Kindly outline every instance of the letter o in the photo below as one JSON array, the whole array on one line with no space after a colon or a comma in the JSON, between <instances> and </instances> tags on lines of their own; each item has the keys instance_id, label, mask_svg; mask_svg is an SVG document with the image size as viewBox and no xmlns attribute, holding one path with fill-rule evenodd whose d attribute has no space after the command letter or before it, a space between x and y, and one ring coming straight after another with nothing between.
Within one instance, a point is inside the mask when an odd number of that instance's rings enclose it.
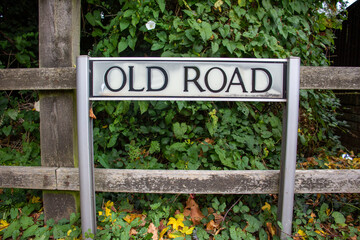
<instances>
[{"instance_id":1,"label":"letter o","mask_svg":"<svg viewBox=\"0 0 360 240\"><path fill-rule=\"evenodd\" d=\"M106 71L105 76L105 81L104 81L106 86L110 91L114 92L121 91L124 87L126 83L126 76L125 71L121 68L117 66L114 66L110 68ZM113 69L115 68L119 69L122 73L123 77L123 81L121 86L119 88L115 89L112 88L108 82L108 75L111 70Z\"/></svg>"},{"instance_id":2,"label":"letter o","mask_svg":"<svg viewBox=\"0 0 360 240\"><path fill-rule=\"evenodd\" d=\"M205 84L208 90L210 90L212 92L216 93L221 91L225 88L227 81L227 77L225 71L218 67L214 67L210 69L206 72L205 77ZM224 80L223 83L222 87L220 89L216 90L211 89L211 88L208 82L208 76L211 70L212 71L213 69L217 69L220 70L224 77L223 80Z\"/></svg>"}]
</instances>

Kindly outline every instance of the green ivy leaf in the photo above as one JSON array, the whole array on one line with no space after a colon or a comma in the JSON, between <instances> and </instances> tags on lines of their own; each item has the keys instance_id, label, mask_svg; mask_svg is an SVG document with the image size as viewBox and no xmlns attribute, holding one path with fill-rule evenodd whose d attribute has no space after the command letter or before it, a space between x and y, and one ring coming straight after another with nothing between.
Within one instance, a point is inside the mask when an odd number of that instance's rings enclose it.
<instances>
[{"instance_id":1,"label":"green ivy leaf","mask_svg":"<svg viewBox=\"0 0 360 240\"><path fill-rule=\"evenodd\" d=\"M181 139L185 137L184 136L187 130L187 126L186 123L181 123L177 122L173 124L173 129L175 136L177 139Z\"/></svg>"},{"instance_id":2,"label":"green ivy leaf","mask_svg":"<svg viewBox=\"0 0 360 240\"><path fill-rule=\"evenodd\" d=\"M159 39L161 42L167 42L167 35L165 31L161 31L161 32L156 34L156 35Z\"/></svg>"},{"instance_id":3,"label":"green ivy leaf","mask_svg":"<svg viewBox=\"0 0 360 240\"><path fill-rule=\"evenodd\" d=\"M134 52L135 48L135 47L137 39L136 37L134 38L130 36L127 37L128 45Z\"/></svg>"},{"instance_id":4,"label":"green ivy leaf","mask_svg":"<svg viewBox=\"0 0 360 240\"><path fill-rule=\"evenodd\" d=\"M202 21L204 22L201 23L201 27L199 29L200 35L203 41L205 42L210 39L213 34L212 29L210 23Z\"/></svg>"},{"instance_id":5,"label":"green ivy leaf","mask_svg":"<svg viewBox=\"0 0 360 240\"><path fill-rule=\"evenodd\" d=\"M10 124L9 126L5 126L2 128L2 132L6 135L4 136L9 136L11 132L12 128L12 127Z\"/></svg>"},{"instance_id":6,"label":"green ivy leaf","mask_svg":"<svg viewBox=\"0 0 360 240\"><path fill-rule=\"evenodd\" d=\"M116 144L119 134L116 134L112 135L107 145L108 148L110 148L114 146Z\"/></svg>"},{"instance_id":7,"label":"green ivy leaf","mask_svg":"<svg viewBox=\"0 0 360 240\"><path fill-rule=\"evenodd\" d=\"M135 10L133 10L129 9L125 11L123 15L124 18L127 18L134 15L135 14Z\"/></svg>"},{"instance_id":8,"label":"green ivy leaf","mask_svg":"<svg viewBox=\"0 0 360 240\"><path fill-rule=\"evenodd\" d=\"M339 212L335 211L332 214L332 216L334 219L336 223L341 225L345 224L346 219L345 218L343 214Z\"/></svg>"},{"instance_id":9,"label":"green ivy leaf","mask_svg":"<svg viewBox=\"0 0 360 240\"><path fill-rule=\"evenodd\" d=\"M165 10L165 0L156 0L156 1L158 4L161 11L162 12L166 11Z\"/></svg>"},{"instance_id":10,"label":"green ivy leaf","mask_svg":"<svg viewBox=\"0 0 360 240\"><path fill-rule=\"evenodd\" d=\"M149 150L150 154L157 152L160 152L160 145L158 141L151 141L150 147Z\"/></svg>"},{"instance_id":11,"label":"green ivy leaf","mask_svg":"<svg viewBox=\"0 0 360 240\"><path fill-rule=\"evenodd\" d=\"M220 145L215 145L214 149L218 156L222 164L228 167L232 168L236 168L233 163L233 162L232 158L227 157L226 155L226 151L219 146Z\"/></svg>"},{"instance_id":12,"label":"green ivy leaf","mask_svg":"<svg viewBox=\"0 0 360 240\"><path fill-rule=\"evenodd\" d=\"M245 213L244 217L248 223L249 224L247 228L246 227L246 231L252 233L257 232L260 228L261 227L261 223L258 219L253 216L246 214Z\"/></svg>"},{"instance_id":13,"label":"green ivy leaf","mask_svg":"<svg viewBox=\"0 0 360 240\"><path fill-rule=\"evenodd\" d=\"M95 26L96 25L94 15L93 17L92 12L91 14L90 12L86 14L85 17L88 22L93 26Z\"/></svg>"},{"instance_id":14,"label":"green ivy leaf","mask_svg":"<svg viewBox=\"0 0 360 240\"><path fill-rule=\"evenodd\" d=\"M19 221L15 221L11 223L5 230L3 237L3 239L7 239L7 238L11 237L13 232L20 229L21 225Z\"/></svg>"},{"instance_id":15,"label":"green ivy leaf","mask_svg":"<svg viewBox=\"0 0 360 240\"><path fill-rule=\"evenodd\" d=\"M219 49L219 44L216 42L211 42L212 53L215 54Z\"/></svg>"},{"instance_id":16,"label":"green ivy leaf","mask_svg":"<svg viewBox=\"0 0 360 240\"><path fill-rule=\"evenodd\" d=\"M242 7L246 6L246 0L238 0L238 4L241 8Z\"/></svg>"},{"instance_id":17,"label":"green ivy leaf","mask_svg":"<svg viewBox=\"0 0 360 240\"><path fill-rule=\"evenodd\" d=\"M128 45L127 41L123 36L121 40L118 44L118 53L120 53L124 51L128 46Z\"/></svg>"},{"instance_id":18,"label":"green ivy leaf","mask_svg":"<svg viewBox=\"0 0 360 240\"><path fill-rule=\"evenodd\" d=\"M161 42L162 43L155 42L157 43L155 43L152 45L151 50L154 51L164 48L164 46L165 44Z\"/></svg>"},{"instance_id":19,"label":"green ivy leaf","mask_svg":"<svg viewBox=\"0 0 360 240\"><path fill-rule=\"evenodd\" d=\"M25 238L23 239L30 237L30 236L34 236L36 231L38 228L38 226L36 225L34 225L30 227L23 232L22 238Z\"/></svg>"},{"instance_id":20,"label":"green ivy leaf","mask_svg":"<svg viewBox=\"0 0 360 240\"><path fill-rule=\"evenodd\" d=\"M128 28L130 24L130 21L126 19L122 18L120 22L120 30L122 31Z\"/></svg>"},{"instance_id":21,"label":"green ivy leaf","mask_svg":"<svg viewBox=\"0 0 360 240\"><path fill-rule=\"evenodd\" d=\"M26 216L22 216L20 219L20 224L23 229L25 229L29 227L29 226L34 224L33 219L30 217Z\"/></svg>"}]
</instances>

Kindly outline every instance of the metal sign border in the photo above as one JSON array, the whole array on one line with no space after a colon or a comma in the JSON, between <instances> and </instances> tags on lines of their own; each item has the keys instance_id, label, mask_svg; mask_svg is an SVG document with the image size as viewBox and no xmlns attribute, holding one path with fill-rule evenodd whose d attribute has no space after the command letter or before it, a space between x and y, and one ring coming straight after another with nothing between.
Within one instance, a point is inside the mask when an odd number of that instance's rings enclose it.
<instances>
[{"instance_id":1,"label":"metal sign border","mask_svg":"<svg viewBox=\"0 0 360 240\"><path fill-rule=\"evenodd\" d=\"M128 100L143 100L147 101L154 100L167 101L165 100L176 101L250 101L273 102L285 102L286 100L287 72L287 68L288 61L285 59L252 59L238 58L240 59L232 58L165 58L161 58L157 57L151 58L128 57L120 58L109 58L89 57L90 78L90 82L89 99L94 101L103 100L115 101ZM283 96L280 98L273 98L251 97L217 97L213 98L209 97L199 97L177 96L170 97L156 96L113 96L101 97L92 95L93 89L93 80L92 76L93 68L93 61L119 61L124 62L131 61L144 62L148 61L157 62L189 62L193 63L210 62L208 63L214 62L215 63L220 62L237 63L241 62L248 63L266 63L283 64Z\"/></svg>"}]
</instances>

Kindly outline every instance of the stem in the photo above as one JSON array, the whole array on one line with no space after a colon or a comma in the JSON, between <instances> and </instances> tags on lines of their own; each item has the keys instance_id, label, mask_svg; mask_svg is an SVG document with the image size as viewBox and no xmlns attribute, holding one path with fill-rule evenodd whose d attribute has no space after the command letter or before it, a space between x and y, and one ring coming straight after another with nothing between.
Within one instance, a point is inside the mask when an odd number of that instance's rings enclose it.
<instances>
[{"instance_id":1,"label":"stem","mask_svg":"<svg viewBox=\"0 0 360 240\"><path fill-rule=\"evenodd\" d=\"M239 197L237 201L229 208L225 214L221 224L222 226L224 222L227 216L227 215L232 208L241 200L242 196L240 197Z\"/></svg>"}]
</instances>

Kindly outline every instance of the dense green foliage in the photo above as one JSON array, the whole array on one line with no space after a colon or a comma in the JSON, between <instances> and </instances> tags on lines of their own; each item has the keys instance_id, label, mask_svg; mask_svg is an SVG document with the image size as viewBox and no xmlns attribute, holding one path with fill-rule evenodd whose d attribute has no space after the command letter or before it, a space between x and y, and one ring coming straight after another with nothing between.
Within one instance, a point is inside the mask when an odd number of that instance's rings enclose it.
<instances>
[{"instance_id":1,"label":"dense green foliage","mask_svg":"<svg viewBox=\"0 0 360 240\"><path fill-rule=\"evenodd\" d=\"M17 1L15 5L13 0L2 0L0 4L0 68L32 67L36 67L38 63L38 29L37 2L33 0L29 1Z\"/></svg>"},{"instance_id":2,"label":"dense green foliage","mask_svg":"<svg viewBox=\"0 0 360 240\"><path fill-rule=\"evenodd\" d=\"M15 92L0 92L0 165L20 165L27 166L31 165L33 166L40 165L40 144L39 121L39 112L34 111L34 102L38 99L36 92L32 93L27 91L19 91Z\"/></svg>"},{"instance_id":3,"label":"dense green foliage","mask_svg":"<svg viewBox=\"0 0 360 240\"><path fill-rule=\"evenodd\" d=\"M170 56L193 57L243 57L284 58L294 55L301 57L302 63L309 65L324 65L328 63L326 56L327 51L333 48L333 29L339 28L342 22L331 7L336 3L328 2L326 10L322 10L324 3L317 1L298 2L294 1L201 1L159 1L121 1L117 2L88 1L88 12L84 14L88 24L86 28L87 34L83 39L83 43L95 42L89 52L94 56ZM278 168L280 151L282 107L274 104L255 103L179 102L102 102L94 104L95 114L99 116L95 123L95 137L96 161L103 167L137 168L206 169L255 169ZM299 152L301 157L313 156L320 148L328 150L340 146L333 130L342 124L336 120L336 113L339 103L331 92L302 91ZM148 29L145 24L152 20L156 26Z\"/></svg>"}]
</instances>

